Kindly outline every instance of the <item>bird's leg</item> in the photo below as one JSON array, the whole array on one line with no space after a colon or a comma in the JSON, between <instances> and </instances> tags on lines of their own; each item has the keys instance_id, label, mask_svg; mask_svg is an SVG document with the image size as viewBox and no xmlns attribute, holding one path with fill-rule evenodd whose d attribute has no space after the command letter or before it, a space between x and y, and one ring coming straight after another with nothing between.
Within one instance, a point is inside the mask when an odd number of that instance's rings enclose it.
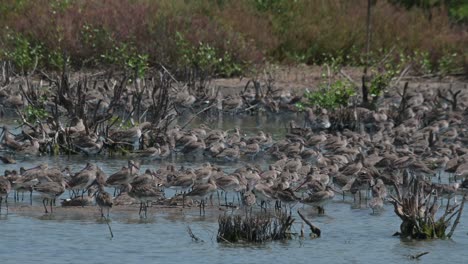
<instances>
[{"instance_id":1,"label":"bird's leg","mask_svg":"<svg viewBox=\"0 0 468 264\"><path fill-rule=\"evenodd\" d=\"M203 215L205 215L205 201L203 201Z\"/></svg>"},{"instance_id":2,"label":"bird's leg","mask_svg":"<svg viewBox=\"0 0 468 264\"><path fill-rule=\"evenodd\" d=\"M0 212L1 214L1 209L2 199L3 199L1 195L0 198Z\"/></svg>"},{"instance_id":3,"label":"bird's leg","mask_svg":"<svg viewBox=\"0 0 468 264\"><path fill-rule=\"evenodd\" d=\"M185 207L185 198L186 192L184 191L182 195L183 207L184 209Z\"/></svg>"},{"instance_id":4,"label":"bird's leg","mask_svg":"<svg viewBox=\"0 0 468 264\"><path fill-rule=\"evenodd\" d=\"M318 208L318 213L319 215L323 215L324 213L324 208L321 206L316 207Z\"/></svg>"},{"instance_id":5,"label":"bird's leg","mask_svg":"<svg viewBox=\"0 0 468 264\"><path fill-rule=\"evenodd\" d=\"M144 203L140 202L139 214L141 217L141 215L143 204Z\"/></svg>"},{"instance_id":6,"label":"bird's leg","mask_svg":"<svg viewBox=\"0 0 468 264\"><path fill-rule=\"evenodd\" d=\"M30 188L30 204L32 207L32 196L33 190L34 189Z\"/></svg>"},{"instance_id":7,"label":"bird's leg","mask_svg":"<svg viewBox=\"0 0 468 264\"><path fill-rule=\"evenodd\" d=\"M202 209L203 199L201 199L199 207L200 207L200 217L202 214Z\"/></svg>"},{"instance_id":8,"label":"bird's leg","mask_svg":"<svg viewBox=\"0 0 468 264\"><path fill-rule=\"evenodd\" d=\"M5 202L7 213L8 216L8 209L9 211L8 202L8 194L6 194L5 201Z\"/></svg>"},{"instance_id":9,"label":"bird's leg","mask_svg":"<svg viewBox=\"0 0 468 264\"><path fill-rule=\"evenodd\" d=\"M47 214L48 212L46 205L46 199L48 198L44 198L43 201L43 205L45 209L45 213Z\"/></svg>"},{"instance_id":10,"label":"bird's leg","mask_svg":"<svg viewBox=\"0 0 468 264\"><path fill-rule=\"evenodd\" d=\"M84 195L85 189L83 189L81 195L82 201L84 197ZM82 207L84 207L84 203L82 203Z\"/></svg>"},{"instance_id":11,"label":"bird's leg","mask_svg":"<svg viewBox=\"0 0 468 264\"><path fill-rule=\"evenodd\" d=\"M50 205L50 209L52 215L53 212L53 204L55 204L55 199L49 199Z\"/></svg>"}]
</instances>

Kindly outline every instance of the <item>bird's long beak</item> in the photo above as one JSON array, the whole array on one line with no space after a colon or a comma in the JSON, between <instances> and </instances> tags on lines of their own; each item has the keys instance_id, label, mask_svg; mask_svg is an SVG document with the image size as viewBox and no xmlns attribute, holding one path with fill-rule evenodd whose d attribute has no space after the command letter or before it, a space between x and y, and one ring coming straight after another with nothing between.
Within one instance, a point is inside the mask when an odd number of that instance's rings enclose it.
<instances>
[{"instance_id":1,"label":"bird's long beak","mask_svg":"<svg viewBox=\"0 0 468 264\"><path fill-rule=\"evenodd\" d=\"M294 191L295 192L305 185L308 181L308 179L305 179L307 180L303 180L305 181L299 185Z\"/></svg>"},{"instance_id":2,"label":"bird's long beak","mask_svg":"<svg viewBox=\"0 0 468 264\"><path fill-rule=\"evenodd\" d=\"M88 192L89 191L89 187L90 188L94 185L98 184L97 180L94 180L85 190L85 192Z\"/></svg>"},{"instance_id":3,"label":"bird's long beak","mask_svg":"<svg viewBox=\"0 0 468 264\"><path fill-rule=\"evenodd\" d=\"M333 192L340 194L343 194L343 191L335 189L335 187L331 185L329 185L329 186Z\"/></svg>"},{"instance_id":4,"label":"bird's long beak","mask_svg":"<svg viewBox=\"0 0 468 264\"><path fill-rule=\"evenodd\" d=\"M141 169L132 162L130 162L130 167L131 165L130 169L129 167L130 171L132 166L133 167L138 170Z\"/></svg>"}]
</instances>

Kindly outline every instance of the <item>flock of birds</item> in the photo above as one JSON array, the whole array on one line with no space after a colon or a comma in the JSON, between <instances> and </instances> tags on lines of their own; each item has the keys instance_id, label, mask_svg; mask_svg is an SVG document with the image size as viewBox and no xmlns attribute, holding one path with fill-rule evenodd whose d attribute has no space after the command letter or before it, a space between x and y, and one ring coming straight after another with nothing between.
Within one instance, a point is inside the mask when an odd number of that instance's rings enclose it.
<instances>
[{"instance_id":1,"label":"flock of birds","mask_svg":"<svg viewBox=\"0 0 468 264\"><path fill-rule=\"evenodd\" d=\"M50 168L45 164L33 168L16 171L5 171L5 176L0 178L0 199L6 198L10 192L38 192L43 198L44 210L48 213L47 202L52 213L54 201L68 189L73 199L92 197L101 209L102 216L109 215L109 210L117 198L125 194L140 202L140 214L147 212L148 202L165 201L165 188L176 190L175 196L182 199L182 206L186 206L186 198L199 201L200 214L204 213L207 198L212 197L218 192L218 203L222 204L219 192L223 193L225 206L233 205L235 201L228 203L227 193L233 193L241 207L251 208L257 204L264 210L273 206L287 209L299 203L315 206L320 213L324 213L324 205L338 194L352 193L361 205L361 195L365 196L367 205L374 211L380 211L392 188L403 184L405 177L413 176L426 180L429 191L435 192L441 197L451 198L468 186L468 150L465 146L468 141L466 122L467 111L461 103L457 109L449 109L449 105L438 97L432 88L420 88L405 95L407 107L401 115L398 123L392 119L396 97L386 98L375 111L357 107L352 110L362 126L359 132L349 130L337 131L328 131L330 124L327 111L308 111L306 115L308 121L315 121L314 126L299 126L292 121L284 138L274 140L271 134L261 131L251 136L244 135L239 128L229 130L211 129L206 126L186 130L176 126L168 130L158 143L148 144L149 123L142 123L129 129L112 131L107 138L85 134L82 120L76 119L74 125L62 129L73 139L72 146L87 155L98 155L109 142L138 146L127 165L120 170L108 176L96 164L88 163L81 171L73 173L68 169ZM40 148L39 139L12 134L5 126L0 141L2 149L18 154L38 155ZM175 155L202 157L206 162L198 168L180 168L170 163L154 170L149 169L141 173L139 160L166 160ZM214 164L243 161L244 165L233 171L224 171ZM267 169L252 164L261 157L270 161ZM444 172L450 175L454 182L442 183L441 177ZM106 187L118 190L119 195L107 193ZM8 157L3 156L2 161L9 162Z\"/></svg>"},{"instance_id":2,"label":"flock of birds","mask_svg":"<svg viewBox=\"0 0 468 264\"><path fill-rule=\"evenodd\" d=\"M259 200L264 208L273 201L279 201L285 206L291 206L299 202L317 206L321 206L326 202L334 197L334 193L328 185L330 178L314 173L304 177L302 182L293 188L286 177L295 177L290 180L299 183L300 175L307 171L307 165L300 171L301 161L296 159L287 160L283 159L270 166L270 170L262 171L257 166L249 165L238 169L231 173L227 173L208 162L197 168L183 168L177 169L172 163L155 171L148 169L140 174L140 163L130 159L127 165L117 172L108 176L96 164L90 163L73 175L68 168L61 170L57 168L49 168L47 164L42 164L36 167L28 169L21 168L20 172L5 170L5 177L0 177L0 197L7 197L11 191L15 191L14 200L19 200L22 193L24 198L24 192L30 192L30 200L32 204L32 191L37 192L42 197L45 213L49 213L46 205L50 205L50 210L52 214L54 201L67 190L71 193L70 198L62 202L67 205L90 205L95 197L96 204L100 207L102 216L108 215L115 199L127 195L140 203L140 214L144 213L146 217L148 203L161 201L165 200L165 188L175 190L175 197L182 197L182 206L185 207L187 197L200 202L200 214L205 212L205 200L218 191L223 191L225 206L233 206L235 195L232 203L228 203L227 193L238 193L238 204L250 208ZM299 192L311 191L312 187L317 190L302 200L295 195ZM114 199L103 187L113 187L120 194ZM292 175L286 175L279 170L282 167ZM319 186L311 187L316 179ZM280 178L281 184L273 185ZM221 203L218 192L218 202Z\"/></svg>"}]
</instances>

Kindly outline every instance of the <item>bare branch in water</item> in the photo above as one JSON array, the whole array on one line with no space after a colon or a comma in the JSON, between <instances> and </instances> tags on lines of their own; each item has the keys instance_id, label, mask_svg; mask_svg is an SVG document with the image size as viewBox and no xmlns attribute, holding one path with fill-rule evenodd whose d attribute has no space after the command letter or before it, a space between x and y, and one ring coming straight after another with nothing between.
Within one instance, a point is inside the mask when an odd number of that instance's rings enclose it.
<instances>
[{"instance_id":1,"label":"bare branch in water","mask_svg":"<svg viewBox=\"0 0 468 264\"><path fill-rule=\"evenodd\" d=\"M305 217L300 211L301 210L297 210L297 211L299 215L306 224L310 227L312 234L313 234L317 237L320 237L321 235L321 231L318 227L314 225L308 220Z\"/></svg>"},{"instance_id":2,"label":"bare branch in water","mask_svg":"<svg viewBox=\"0 0 468 264\"><path fill-rule=\"evenodd\" d=\"M466 195L467 197L466 193L463 197L463 199L460 206L457 217L448 235L446 236L449 238L451 238L456 228L460 221L460 219L464 206L465 200L466 202Z\"/></svg>"},{"instance_id":3,"label":"bare branch in water","mask_svg":"<svg viewBox=\"0 0 468 264\"><path fill-rule=\"evenodd\" d=\"M192 239L192 241L199 242L204 242L204 241L196 236L193 232L190 226L187 226L187 231L189 235Z\"/></svg>"},{"instance_id":4,"label":"bare branch in water","mask_svg":"<svg viewBox=\"0 0 468 264\"><path fill-rule=\"evenodd\" d=\"M417 260L421 257L430 253L431 252L422 252L420 253L419 253L415 255L411 255L410 257L411 259L415 259Z\"/></svg>"}]
</instances>

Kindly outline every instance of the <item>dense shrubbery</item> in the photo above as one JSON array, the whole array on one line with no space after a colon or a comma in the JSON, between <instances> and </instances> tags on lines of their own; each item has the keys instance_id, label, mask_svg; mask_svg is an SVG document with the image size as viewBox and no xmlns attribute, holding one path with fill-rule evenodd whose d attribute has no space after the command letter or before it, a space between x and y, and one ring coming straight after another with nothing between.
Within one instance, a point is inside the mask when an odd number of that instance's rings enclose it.
<instances>
[{"instance_id":1,"label":"dense shrubbery","mask_svg":"<svg viewBox=\"0 0 468 264\"><path fill-rule=\"evenodd\" d=\"M367 1L331 0L327 1L311 0L241 0L237 1L207 0L192 1L176 0L76 0L3 0L0 9L0 38L1 58L12 60L19 70L27 71L36 66L57 69L68 63L73 68L110 66L129 69L140 75L149 67L160 63L169 67L208 67L220 76L238 75L250 66L268 60L279 62L317 64L362 65L364 60L366 8ZM467 62L468 35L466 25L453 23L463 20L464 4L449 6L448 10L441 6L429 7L430 18L427 13L428 8L407 8L379 0L373 8L373 41L370 60L377 61L389 56L392 62L400 63L402 59L410 60L421 73L440 72L445 74L459 71Z\"/></svg>"},{"instance_id":2,"label":"dense shrubbery","mask_svg":"<svg viewBox=\"0 0 468 264\"><path fill-rule=\"evenodd\" d=\"M300 108L307 106L317 106L321 108L332 109L336 109L343 106L347 106L350 102L350 98L356 95L356 91L352 84L346 81L338 80L328 85L323 83L320 87L318 91L306 92L304 95L306 99L306 103L299 103L296 105Z\"/></svg>"}]
</instances>

